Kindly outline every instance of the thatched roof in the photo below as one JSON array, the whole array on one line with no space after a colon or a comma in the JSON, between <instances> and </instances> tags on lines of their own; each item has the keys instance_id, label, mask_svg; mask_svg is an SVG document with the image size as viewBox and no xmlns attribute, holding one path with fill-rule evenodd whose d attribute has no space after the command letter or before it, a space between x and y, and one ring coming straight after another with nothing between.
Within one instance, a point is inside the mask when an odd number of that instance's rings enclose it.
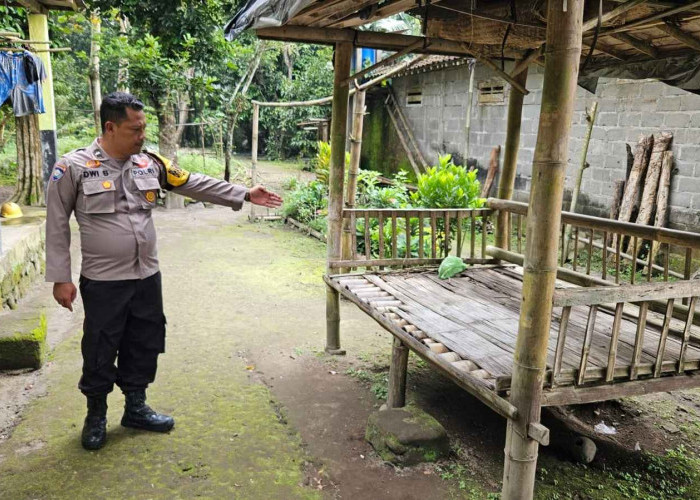
<instances>
[{"instance_id":1,"label":"thatched roof","mask_svg":"<svg viewBox=\"0 0 700 500\"><path fill-rule=\"evenodd\" d=\"M397 50L412 43L415 37L375 33L370 30L355 30L370 23L404 11L422 19L425 43L414 52L450 55L470 55L483 59L520 59L529 55L537 62L538 57L533 51L541 50L545 41L547 0L385 0L381 2L374 0L250 0L225 28L230 38L249 28L259 29L258 35L265 38L324 43L352 41L355 45ZM696 75L700 58L700 1L662 0L604 0L602 14L599 10L599 0L586 0L584 18L583 59L593 49L583 76L613 76L616 70L623 72L626 77L644 78L649 77L674 78L675 84L693 91L700 89L700 75Z\"/></svg>"}]
</instances>

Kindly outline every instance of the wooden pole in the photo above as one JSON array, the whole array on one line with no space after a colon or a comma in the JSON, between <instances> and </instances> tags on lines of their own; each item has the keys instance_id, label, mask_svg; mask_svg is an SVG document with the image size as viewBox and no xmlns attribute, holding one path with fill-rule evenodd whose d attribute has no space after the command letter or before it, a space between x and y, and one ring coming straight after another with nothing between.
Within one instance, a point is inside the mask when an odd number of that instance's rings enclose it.
<instances>
[{"instance_id":1,"label":"wooden pole","mask_svg":"<svg viewBox=\"0 0 700 500\"><path fill-rule=\"evenodd\" d=\"M566 10L561 0L549 0L548 7L545 69L538 137L534 155L531 193L527 221L528 241L537 243L526 245L519 330L515 350L510 402L518 409L516 418L508 421L506 440L502 500L529 500L533 499L538 447L538 443L528 436L529 427L540 421L542 387L544 380L552 310L552 299L556 281L558 244L564 181L568 157L569 136L580 60L584 0L566 0Z\"/></svg>"},{"instance_id":2,"label":"wooden pole","mask_svg":"<svg viewBox=\"0 0 700 500\"><path fill-rule=\"evenodd\" d=\"M469 72L470 72L468 92L467 103L465 127L465 147L463 161L463 165L467 166L470 153L471 120L474 86L476 59L471 59L468 63Z\"/></svg>"},{"instance_id":3,"label":"wooden pole","mask_svg":"<svg viewBox=\"0 0 700 500\"><path fill-rule=\"evenodd\" d=\"M357 179L359 171L363 126L363 122L365 111L365 91L357 91L354 97L354 106L352 126L350 160L350 169L348 175L345 207L351 209L355 207L356 194L357 188ZM356 228L351 226L351 222L349 218L343 220L342 260L351 260L352 252L352 233ZM349 269L341 269L340 274L349 273Z\"/></svg>"},{"instance_id":4,"label":"wooden pole","mask_svg":"<svg viewBox=\"0 0 700 500\"><path fill-rule=\"evenodd\" d=\"M512 198L516 176L518 152L520 141L521 124L524 95L516 91L510 91L507 121L507 131L502 169L498 189L498 198L508 200ZM497 215L496 232L496 247L507 249L507 243L510 236L510 213L502 209ZM523 87L527 84L528 67L526 66L514 77Z\"/></svg>"},{"instance_id":5,"label":"wooden pole","mask_svg":"<svg viewBox=\"0 0 700 500\"><path fill-rule=\"evenodd\" d=\"M405 406L406 385L409 350L400 339L394 337L391 362L388 380L387 408L401 408Z\"/></svg>"},{"instance_id":6,"label":"wooden pole","mask_svg":"<svg viewBox=\"0 0 700 500\"><path fill-rule=\"evenodd\" d=\"M597 116L598 101L593 103L590 111L586 113L586 120L588 123L588 128L584 140L579 168L575 185L572 196L569 212L576 212L577 202L580 192L582 183L583 175L589 165L586 160L590 141L594 124ZM569 247L572 227L568 226L565 232L565 236L563 253L565 260L568 259Z\"/></svg>"},{"instance_id":7,"label":"wooden pole","mask_svg":"<svg viewBox=\"0 0 700 500\"><path fill-rule=\"evenodd\" d=\"M500 145L493 148L490 157L489 166L486 178L482 186L481 195L482 198L488 198L496 175L499 169L499 161L501 148Z\"/></svg>"},{"instance_id":8,"label":"wooden pole","mask_svg":"<svg viewBox=\"0 0 700 500\"><path fill-rule=\"evenodd\" d=\"M332 273L331 263L340 259L342 254L341 250L344 171L345 145L347 130L347 117L349 90L347 80L350 70L353 44L346 42L340 42L335 45L334 62L334 82L332 108L331 137L331 153L329 179L329 195L327 225L327 275ZM340 347L340 314L339 293L331 287L327 287L327 330L326 351L330 354L344 354Z\"/></svg>"},{"instance_id":9,"label":"wooden pole","mask_svg":"<svg viewBox=\"0 0 700 500\"><path fill-rule=\"evenodd\" d=\"M251 150L251 185L256 186L258 145L259 129L259 105L253 103L253 122L252 127ZM255 205L251 203L250 206L250 214L249 218L251 221L255 221Z\"/></svg>"}]
</instances>

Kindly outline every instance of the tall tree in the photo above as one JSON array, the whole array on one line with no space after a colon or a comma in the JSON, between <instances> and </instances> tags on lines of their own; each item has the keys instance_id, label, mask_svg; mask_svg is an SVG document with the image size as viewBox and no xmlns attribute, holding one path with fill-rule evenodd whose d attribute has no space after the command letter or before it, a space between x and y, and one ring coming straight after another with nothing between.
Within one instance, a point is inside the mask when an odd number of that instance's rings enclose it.
<instances>
[{"instance_id":1,"label":"tall tree","mask_svg":"<svg viewBox=\"0 0 700 500\"><path fill-rule=\"evenodd\" d=\"M101 32L102 22L99 11L95 11L90 14L91 37L90 46L90 59L88 75L89 81L90 95L92 104L96 135L100 135L101 131L100 110L102 96L100 74L100 56Z\"/></svg>"}]
</instances>

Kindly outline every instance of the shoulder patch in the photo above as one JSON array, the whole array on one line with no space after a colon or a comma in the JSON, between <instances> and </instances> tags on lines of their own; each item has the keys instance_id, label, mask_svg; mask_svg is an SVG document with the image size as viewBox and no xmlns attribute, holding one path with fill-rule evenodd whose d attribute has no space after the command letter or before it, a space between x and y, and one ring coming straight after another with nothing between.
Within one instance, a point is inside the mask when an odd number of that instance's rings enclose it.
<instances>
[{"instance_id":1,"label":"shoulder patch","mask_svg":"<svg viewBox=\"0 0 700 500\"><path fill-rule=\"evenodd\" d=\"M55 182L56 181L60 180L64 175L68 167L67 165L59 161L55 166L52 173L51 178L51 180Z\"/></svg>"},{"instance_id":2,"label":"shoulder patch","mask_svg":"<svg viewBox=\"0 0 700 500\"><path fill-rule=\"evenodd\" d=\"M176 187L180 186L186 183L189 179L190 173L178 166L170 162L166 167L167 178L167 182L173 186Z\"/></svg>"},{"instance_id":3,"label":"shoulder patch","mask_svg":"<svg viewBox=\"0 0 700 500\"><path fill-rule=\"evenodd\" d=\"M191 173L180 167L161 155L151 151L144 151L148 156L165 169L166 175L166 181L169 186L178 187L186 183L189 179Z\"/></svg>"}]
</instances>

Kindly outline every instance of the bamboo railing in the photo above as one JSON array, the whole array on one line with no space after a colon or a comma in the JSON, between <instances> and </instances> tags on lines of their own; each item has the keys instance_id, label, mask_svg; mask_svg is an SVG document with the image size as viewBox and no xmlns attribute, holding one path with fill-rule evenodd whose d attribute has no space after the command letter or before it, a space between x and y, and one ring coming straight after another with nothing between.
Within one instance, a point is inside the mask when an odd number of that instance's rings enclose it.
<instances>
[{"instance_id":1,"label":"bamboo railing","mask_svg":"<svg viewBox=\"0 0 700 500\"><path fill-rule=\"evenodd\" d=\"M494 258L488 256L486 252L488 233L493 231L490 221L493 209L384 209L364 208L362 209L343 209L343 219L349 219L350 241L350 253L339 260L329 261L330 269L349 268L404 267L438 265L446 255L455 255L461 257L466 264L488 264L497 262Z\"/></svg>"},{"instance_id":2,"label":"bamboo railing","mask_svg":"<svg viewBox=\"0 0 700 500\"><path fill-rule=\"evenodd\" d=\"M562 223L560 234L559 266L572 272L568 276L582 275L597 278L581 284L589 285L603 280L616 284L661 281L687 280L691 278L694 266L693 251L700 250L700 234L618 221L562 211ZM489 199L487 204L491 209L507 212L510 216L506 218L512 238L507 238L505 250L524 254L526 239L524 219L527 215L527 204L499 199ZM571 227L571 251L566 255L562 250L567 227ZM653 251L657 245L660 251Z\"/></svg>"}]
</instances>

